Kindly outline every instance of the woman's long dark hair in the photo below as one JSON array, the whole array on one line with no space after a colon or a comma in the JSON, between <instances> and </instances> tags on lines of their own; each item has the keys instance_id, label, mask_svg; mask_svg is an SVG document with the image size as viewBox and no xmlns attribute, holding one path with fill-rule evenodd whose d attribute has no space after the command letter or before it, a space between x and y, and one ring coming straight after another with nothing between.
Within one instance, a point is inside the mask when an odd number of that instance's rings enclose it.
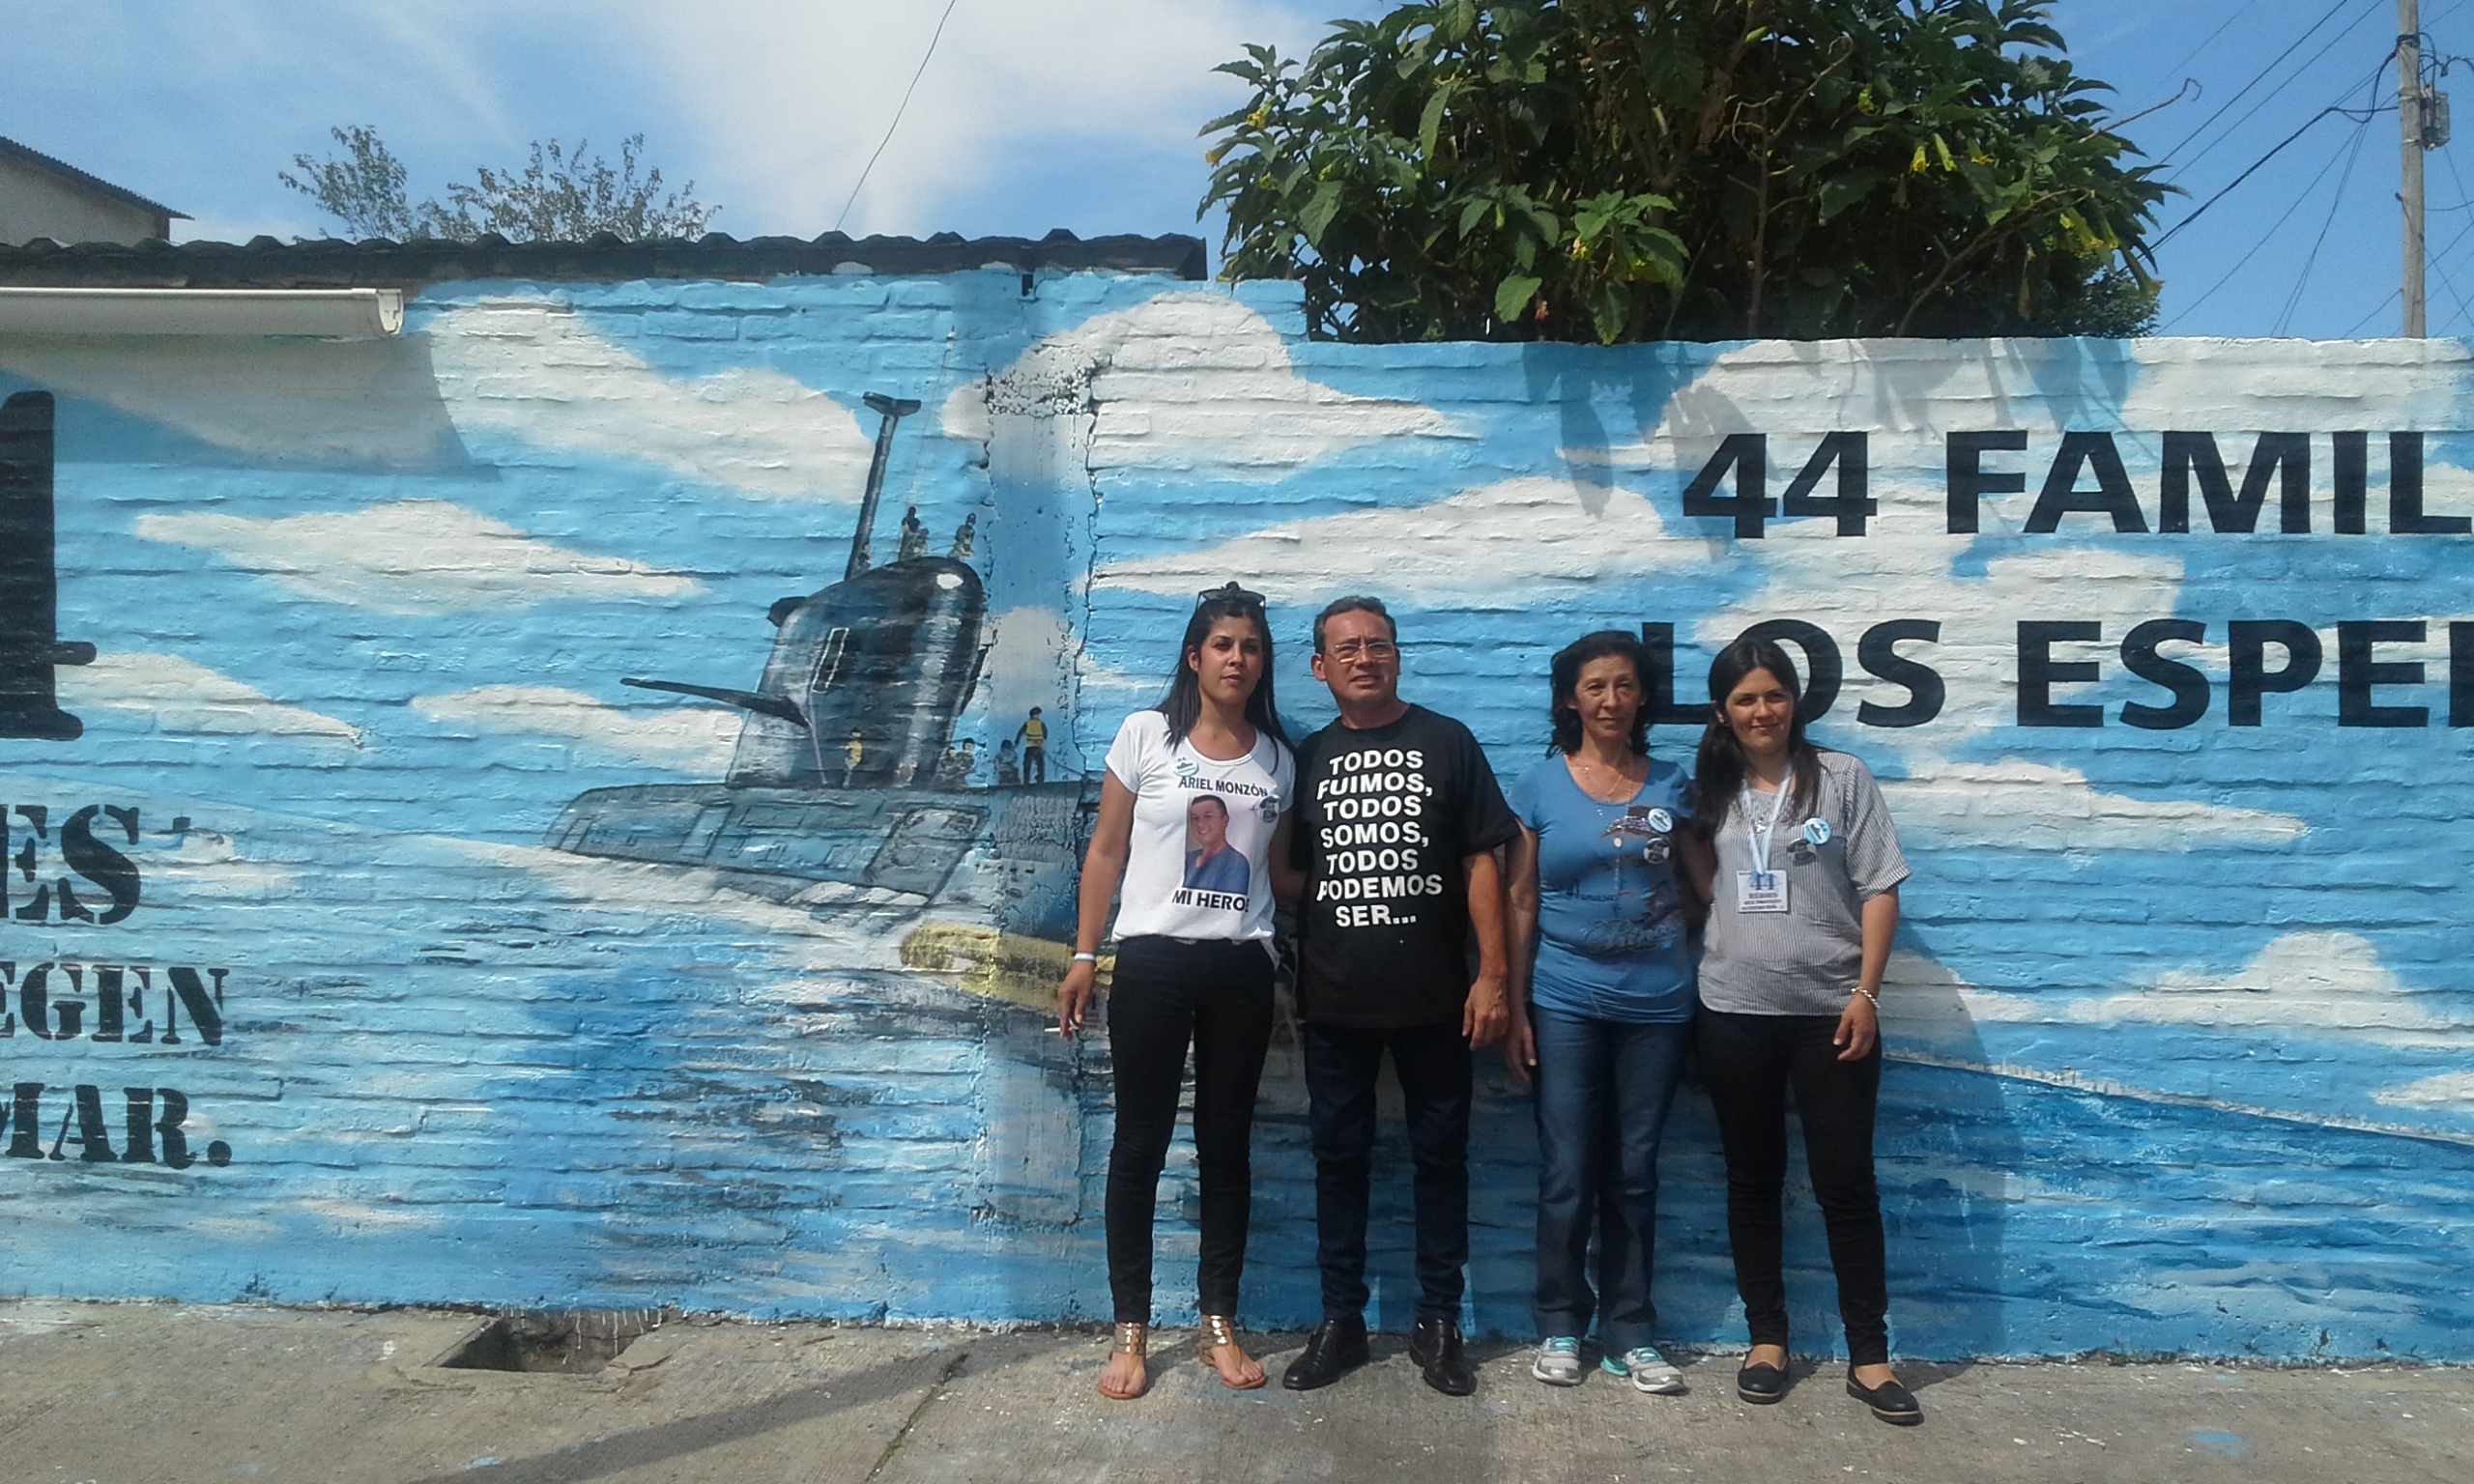
<instances>
[{"instance_id":1,"label":"woman's long dark hair","mask_svg":"<svg viewBox=\"0 0 2474 1484\"><path fill-rule=\"evenodd\" d=\"M1566 646L1552 658L1550 670L1550 751L1568 756L1578 751L1583 739L1583 726L1577 711L1577 685L1582 671L1590 662L1606 657L1620 657L1631 665L1642 699L1627 742L1634 755L1647 755L1650 719L1649 689L1643 647L1636 636L1622 630L1593 632Z\"/></svg>"},{"instance_id":2,"label":"woman's long dark hair","mask_svg":"<svg viewBox=\"0 0 2474 1484\"><path fill-rule=\"evenodd\" d=\"M1260 638L1263 651L1263 671L1244 708L1247 721L1287 750L1295 751L1279 721L1275 696L1272 636L1261 597L1244 591L1234 582L1202 597L1187 623L1167 693L1156 708L1165 717L1171 746L1185 739L1200 718L1199 675L1188 659L1195 655L1217 622L1227 617L1251 620Z\"/></svg>"},{"instance_id":3,"label":"woman's long dark hair","mask_svg":"<svg viewBox=\"0 0 2474 1484\"><path fill-rule=\"evenodd\" d=\"M1766 638L1746 638L1727 645L1712 662L1708 682L1714 713L1700 741L1694 769L1692 825L1705 840L1712 838L1744 786L1745 759L1741 746L1726 719L1726 699L1752 671L1768 671L1788 693L1793 703L1787 746L1793 790L1782 809L1811 811L1819 799L1820 768L1818 750L1806 739L1799 677L1782 645Z\"/></svg>"}]
</instances>

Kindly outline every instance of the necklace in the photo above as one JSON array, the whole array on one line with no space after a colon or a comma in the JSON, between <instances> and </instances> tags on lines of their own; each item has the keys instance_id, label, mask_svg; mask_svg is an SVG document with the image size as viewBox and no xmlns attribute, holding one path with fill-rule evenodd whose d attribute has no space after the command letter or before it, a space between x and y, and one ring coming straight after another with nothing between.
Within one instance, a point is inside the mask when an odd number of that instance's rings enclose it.
<instances>
[{"instance_id":1,"label":"necklace","mask_svg":"<svg viewBox=\"0 0 2474 1484\"><path fill-rule=\"evenodd\" d=\"M1625 768L1609 766L1575 754L1569 756L1568 761L1575 783L1588 797L1602 804L1622 804L1638 793L1643 781L1631 778ZM1592 783L1590 774L1602 775L1608 782ZM1605 796L1612 790L1617 796L1612 798Z\"/></svg>"}]
</instances>

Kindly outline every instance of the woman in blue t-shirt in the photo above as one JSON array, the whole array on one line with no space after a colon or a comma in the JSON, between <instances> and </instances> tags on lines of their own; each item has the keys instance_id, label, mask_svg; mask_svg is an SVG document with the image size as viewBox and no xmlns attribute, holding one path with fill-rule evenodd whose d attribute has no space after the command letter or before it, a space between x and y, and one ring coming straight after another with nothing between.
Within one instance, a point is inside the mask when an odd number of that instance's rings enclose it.
<instances>
[{"instance_id":1,"label":"woman in blue t-shirt","mask_svg":"<svg viewBox=\"0 0 2474 1484\"><path fill-rule=\"evenodd\" d=\"M1596 1316L1604 1370L1656 1395L1683 1392L1682 1374L1653 1344L1653 1245L1660 1136L1691 1042L1695 977L1685 942L1685 897L1672 853L1689 785L1680 766L1648 756L1645 673L1640 641L1619 630L1586 635L1552 659L1551 755L1523 773L1507 797L1522 827L1510 848L1511 1031L1507 1053L1515 1076L1534 1079L1540 1155L1535 1313L1540 1343L1531 1372L1546 1384L1576 1385L1585 1378L1579 1345ZM1593 1226L1600 1237L1597 1293L1585 1269Z\"/></svg>"}]
</instances>

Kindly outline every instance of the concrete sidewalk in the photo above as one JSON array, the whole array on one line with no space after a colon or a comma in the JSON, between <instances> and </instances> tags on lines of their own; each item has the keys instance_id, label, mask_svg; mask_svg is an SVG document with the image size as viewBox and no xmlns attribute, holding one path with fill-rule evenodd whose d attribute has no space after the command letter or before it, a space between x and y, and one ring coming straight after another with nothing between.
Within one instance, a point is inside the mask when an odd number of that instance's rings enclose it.
<instances>
[{"instance_id":1,"label":"concrete sidewalk","mask_svg":"<svg viewBox=\"0 0 2474 1484\"><path fill-rule=\"evenodd\" d=\"M672 1320L598 1368L568 1375L440 1367L487 1319L434 1311L360 1312L28 1301L0 1304L0 1452L7 1479L41 1484L143 1484L246 1478L290 1484L479 1480L507 1484L829 1481L974 1481L1403 1479L1490 1481L1866 1478L1902 1481L2304 1481L2337 1484L2474 1479L2474 1370L2257 1370L2183 1363L1906 1366L1929 1420L1904 1431L1880 1424L1841 1391L1835 1367L1805 1376L1782 1406L1756 1411L1733 1397L1733 1355L1689 1363L1690 1396L1650 1399L1598 1375L1577 1390L1551 1390L1529 1380L1524 1350L1483 1346L1479 1396L1455 1402L1424 1389L1393 1337L1378 1338L1375 1363L1322 1393L1225 1392L1194 1358L1185 1331L1161 1334L1152 1395L1136 1404L1108 1404L1092 1391L1107 1341L1095 1333L933 1331ZM1301 1337L1254 1336L1275 1373Z\"/></svg>"}]
</instances>

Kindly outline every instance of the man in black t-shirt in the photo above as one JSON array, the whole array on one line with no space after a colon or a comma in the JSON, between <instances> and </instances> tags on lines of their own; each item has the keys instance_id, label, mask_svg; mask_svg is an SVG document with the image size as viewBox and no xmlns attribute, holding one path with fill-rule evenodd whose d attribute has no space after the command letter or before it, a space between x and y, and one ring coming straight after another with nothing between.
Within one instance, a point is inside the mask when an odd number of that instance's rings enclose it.
<instances>
[{"instance_id":1,"label":"man in black t-shirt","mask_svg":"<svg viewBox=\"0 0 2474 1484\"><path fill-rule=\"evenodd\" d=\"M1352 596L1333 603L1315 619L1312 672L1329 686L1341 716L1298 747L1296 804L1273 844L1275 889L1299 903L1299 1005L1317 1174L1318 1252L1325 1318L1282 1379L1291 1390L1324 1386L1367 1358L1365 1267L1377 1077L1387 1048L1401 1089L1413 1157L1419 1311L1409 1350L1428 1384L1451 1395L1469 1395L1475 1384L1457 1327L1467 1257L1467 1149L1472 1093L1471 1050L1498 1040L1506 1030L1504 896L1495 851L1518 829L1480 746L1462 724L1399 699L1396 628L1378 599ZM1481 958L1473 984L1465 951L1473 931Z\"/></svg>"}]
</instances>

